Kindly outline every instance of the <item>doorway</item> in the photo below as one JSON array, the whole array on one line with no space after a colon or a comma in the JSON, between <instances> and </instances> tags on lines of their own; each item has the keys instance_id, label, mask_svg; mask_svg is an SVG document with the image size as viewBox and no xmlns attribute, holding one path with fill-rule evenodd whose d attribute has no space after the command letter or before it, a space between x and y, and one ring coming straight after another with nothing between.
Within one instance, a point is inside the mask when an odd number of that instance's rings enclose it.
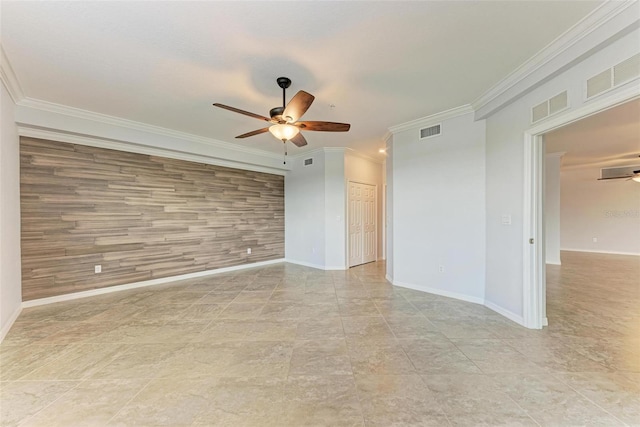
<instances>
[{"instance_id":1,"label":"doorway","mask_svg":"<svg viewBox=\"0 0 640 427\"><path fill-rule=\"evenodd\" d=\"M539 329L547 324L546 311L546 270L544 214L544 161L545 155L544 134L640 97L636 88L632 90L618 93L591 103L580 108L561 115L525 132L524 142L525 146L524 177L525 183L523 229L524 236L523 267L523 316L524 326L534 329Z\"/></svg>"},{"instance_id":2,"label":"doorway","mask_svg":"<svg viewBox=\"0 0 640 427\"><path fill-rule=\"evenodd\" d=\"M348 266L351 267L375 261L377 260L377 186L358 182L348 181Z\"/></svg>"}]
</instances>

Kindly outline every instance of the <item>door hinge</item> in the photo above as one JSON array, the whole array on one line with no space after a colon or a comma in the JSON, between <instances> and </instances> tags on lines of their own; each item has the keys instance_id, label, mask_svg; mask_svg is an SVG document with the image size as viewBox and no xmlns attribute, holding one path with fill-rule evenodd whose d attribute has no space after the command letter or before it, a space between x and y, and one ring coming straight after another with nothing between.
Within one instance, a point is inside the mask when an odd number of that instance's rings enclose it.
<instances>
[{"instance_id":1,"label":"door hinge","mask_svg":"<svg viewBox=\"0 0 640 427\"><path fill-rule=\"evenodd\" d=\"M530 238L529 241L530 244L534 244L534 238Z\"/></svg>"}]
</instances>

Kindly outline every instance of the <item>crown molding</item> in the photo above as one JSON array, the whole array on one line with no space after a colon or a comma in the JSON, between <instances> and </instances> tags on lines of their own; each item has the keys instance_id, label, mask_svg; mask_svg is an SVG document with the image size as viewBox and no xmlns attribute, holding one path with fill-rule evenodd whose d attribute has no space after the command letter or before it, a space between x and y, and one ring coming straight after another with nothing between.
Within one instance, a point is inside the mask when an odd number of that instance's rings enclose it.
<instances>
[{"instance_id":1,"label":"crown molding","mask_svg":"<svg viewBox=\"0 0 640 427\"><path fill-rule=\"evenodd\" d=\"M463 105L428 116L414 120L401 124L395 126L389 127L389 131L393 134L407 130L425 126L429 126L449 119L474 112L474 110L470 104Z\"/></svg>"},{"instance_id":2,"label":"crown molding","mask_svg":"<svg viewBox=\"0 0 640 427\"><path fill-rule=\"evenodd\" d=\"M1 44L0 45L0 77L15 104L25 99L25 96L19 81Z\"/></svg>"},{"instance_id":3,"label":"crown molding","mask_svg":"<svg viewBox=\"0 0 640 427\"><path fill-rule=\"evenodd\" d=\"M388 146L389 142L391 139L393 135L390 131L387 130L383 136L382 139L386 146Z\"/></svg>"},{"instance_id":4,"label":"crown molding","mask_svg":"<svg viewBox=\"0 0 640 427\"><path fill-rule=\"evenodd\" d=\"M521 65L475 100L471 105L475 111L484 107L540 69L554 59L568 51L571 47L588 36L610 20L638 3L637 0L626 0L622 1L608 0L578 22Z\"/></svg>"},{"instance_id":5,"label":"crown molding","mask_svg":"<svg viewBox=\"0 0 640 427\"><path fill-rule=\"evenodd\" d=\"M162 136L179 139L191 142L205 144L215 147L243 153L258 155L264 157L276 159L280 159L281 155L263 150L249 148L234 144L218 140L161 127L90 111L26 97L16 104L26 107L81 119L88 120L110 125Z\"/></svg>"},{"instance_id":6,"label":"crown molding","mask_svg":"<svg viewBox=\"0 0 640 427\"><path fill-rule=\"evenodd\" d=\"M545 157L549 158L553 158L556 157L560 158L566 154L566 151L562 151L564 152L557 152L545 154Z\"/></svg>"},{"instance_id":7,"label":"crown molding","mask_svg":"<svg viewBox=\"0 0 640 427\"><path fill-rule=\"evenodd\" d=\"M348 148L344 147L321 147L321 149L325 152L343 152Z\"/></svg>"},{"instance_id":8,"label":"crown molding","mask_svg":"<svg viewBox=\"0 0 640 427\"><path fill-rule=\"evenodd\" d=\"M257 165L255 164L223 159L216 157L199 154L137 144L110 139L55 130L18 125L18 133L20 136L64 142L68 143L127 152L162 157L226 167L232 168L279 175L285 175L288 169Z\"/></svg>"}]
</instances>

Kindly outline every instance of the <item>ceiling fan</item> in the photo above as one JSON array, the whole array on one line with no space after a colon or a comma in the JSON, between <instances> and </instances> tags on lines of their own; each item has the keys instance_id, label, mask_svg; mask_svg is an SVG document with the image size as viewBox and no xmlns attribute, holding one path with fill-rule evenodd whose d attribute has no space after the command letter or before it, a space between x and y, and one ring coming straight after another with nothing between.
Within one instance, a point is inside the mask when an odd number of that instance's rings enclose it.
<instances>
[{"instance_id":1,"label":"ceiling fan","mask_svg":"<svg viewBox=\"0 0 640 427\"><path fill-rule=\"evenodd\" d=\"M632 180L636 182L640 183L640 168L636 170L635 168L639 166L623 166L619 168L625 169L623 173L617 176L610 176L598 178L598 180L604 180L621 179ZM635 155L632 157L640 157L640 155ZM617 169L615 168L606 168L609 169ZM632 168L635 170L628 170ZM627 157L629 156L624 156Z\"/></svg>"},{"instance_id":2,"label":"ceiling fan","mask_svg":"<svg viewBox=\"0 0 640 427\"><path fill-rule=\"evenodd\" d=\"M630 174L622 176L618 176L602 178L598 178L598 180L606 180L621 179L632 180L640 183L640 169L636 170L632 170L632 174Z\"/></svg>"},{"instance_id":3,"label":"ceiling fan","mask_svg":"<svg viewBox=\"0 0 640 427\"><path fill-rule=\"evenodd\" d=\"M314 96L304 91L299 91L286 105L286 90L291 84L291 80L286 77L280 77L276 80L278 85L283 91L283 106L270 109L270 118L215 102L214 106L261 120L269 123L272 125L260 129L236 136L236 138L245 138L264 133L268 131L272 133L276 138L286 143L287 140L299 147L307 145L307 141L300 132L301 130L310 131L339 132L347 132L350 128L350 124L342 123L319 121L298 121L309 108L314 100Z\"/></svg>"}]
</instances>

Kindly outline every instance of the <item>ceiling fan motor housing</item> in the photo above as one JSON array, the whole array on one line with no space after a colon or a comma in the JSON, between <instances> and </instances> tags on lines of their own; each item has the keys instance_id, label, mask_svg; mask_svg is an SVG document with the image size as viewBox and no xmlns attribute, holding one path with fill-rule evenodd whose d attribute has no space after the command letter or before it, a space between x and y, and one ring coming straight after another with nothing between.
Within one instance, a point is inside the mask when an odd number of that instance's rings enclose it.
<instances>
[{"instance_id":1,"label":"ceiling fan motor housing","mask_svg":"<svg viewBox=\"0 0 640 427\"><path fill-rule=\"evenodd\" d=\"M276 120L279 123L285 123L285 122L282 117L285 108L283 107L275 107L270 110L270 116L272 120Z\"/></svg>"}]
</instances>

